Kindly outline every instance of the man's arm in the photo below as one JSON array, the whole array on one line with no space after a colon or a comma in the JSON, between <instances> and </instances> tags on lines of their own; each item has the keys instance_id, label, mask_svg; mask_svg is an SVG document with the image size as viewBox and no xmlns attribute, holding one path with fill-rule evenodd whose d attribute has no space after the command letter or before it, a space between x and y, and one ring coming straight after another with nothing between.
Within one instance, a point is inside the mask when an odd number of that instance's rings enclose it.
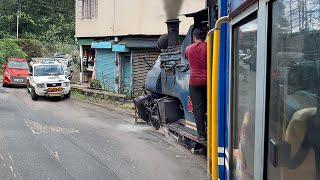
<instances>
[{"instance_id":1,"label":"man's arm","mask_svg":"<svg viewBox=\"0 0 320 180\"><path fill-rule=\"evenodd\" d=\"M186 49L184 54L185 58L189 61L189 57L188 59L189 55L190 47L189 45Z\"/></svg>"}]
</instances>

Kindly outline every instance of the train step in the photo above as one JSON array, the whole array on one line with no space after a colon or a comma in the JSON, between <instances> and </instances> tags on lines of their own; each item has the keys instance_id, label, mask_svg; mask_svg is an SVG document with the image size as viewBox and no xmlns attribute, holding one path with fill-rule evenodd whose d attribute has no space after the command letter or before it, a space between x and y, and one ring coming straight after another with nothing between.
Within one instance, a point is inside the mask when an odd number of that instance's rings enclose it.
<instances>
[{"instance_id":1,"label":"train step","mask_svg":"<svg viewBox=\"0 0 320 180\"><path fill-rule=\"evenodd\" d=\"M159 120L158 116L151 116L151 118L157 121Z\"/></svg>"},{"instance_id":2,"label":"train step","mask_svg":"<svg viewBox=\"0 0 320 180\"><path fill-rule=\"evenodd\" d=\"M205 146L206 146L206 142L202 142L198 141L197 134L197 132L195 130L188 128L183 125L179 123L175 123L171 124L166 124L166 126L169 130L173 131L182 136L196 142Z\"/></svg>"}]
</instances>

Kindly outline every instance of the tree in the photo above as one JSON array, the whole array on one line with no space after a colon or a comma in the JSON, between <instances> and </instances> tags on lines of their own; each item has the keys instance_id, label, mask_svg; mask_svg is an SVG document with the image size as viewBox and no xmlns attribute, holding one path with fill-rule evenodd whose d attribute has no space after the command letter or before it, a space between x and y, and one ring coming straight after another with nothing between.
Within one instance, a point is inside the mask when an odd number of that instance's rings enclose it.
<instances>
[{"instance_id":1,"label":"tree","mask_svg":"<svg viewBox=\"0 0 320 180\"><path fill-rule=\"evenodd\" d=\"M47 1L39 0L0 0L0 38L7 38L14 37L16 32L16 17L18 8L21 3L21 8L20 29L19 33L21 38L34 38L44 42L55 43L55 42L64 43L72 43L74 39L74 34L75 28L74 24L75 18L75 4L74 0L45 0Z\"/></svg>"}]
</instances>

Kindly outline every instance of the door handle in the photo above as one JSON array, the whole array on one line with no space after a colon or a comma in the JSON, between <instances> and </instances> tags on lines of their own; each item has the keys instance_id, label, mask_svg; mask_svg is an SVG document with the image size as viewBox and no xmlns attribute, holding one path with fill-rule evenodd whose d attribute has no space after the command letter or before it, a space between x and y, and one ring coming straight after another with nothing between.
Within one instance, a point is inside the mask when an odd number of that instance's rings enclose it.
<instances>
[{"instance_id":1,"label":"door handle","mask_svg":"<svg viewBox=\"0 0 320 180\"><path fill-rule=\"evenodd\" d=\"M283 166L287 166L289 159L290 161L291 152L291 148L290 144L284 141L279 141L272 139L269 142L269 162L275 167Z\"/></svg>"}]
</instances>

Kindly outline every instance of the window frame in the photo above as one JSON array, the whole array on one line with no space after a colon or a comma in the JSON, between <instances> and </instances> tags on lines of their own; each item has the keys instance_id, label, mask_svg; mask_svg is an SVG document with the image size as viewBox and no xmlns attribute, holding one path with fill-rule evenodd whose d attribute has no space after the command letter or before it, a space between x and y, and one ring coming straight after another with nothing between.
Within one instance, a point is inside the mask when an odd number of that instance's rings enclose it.
<instances>
[{"instance_id":1,"label":"window frame","mask_svg":"<svg viewBox=\"0 0 320 180\"><path fill-rule=\"evenodd\" d=\"M266 29L266 34L265 32L266 38L266 48L267 46L266 53L266 75L265 77L266 83L265 83L267 91L265 94L265 113L264 111L265 119L265 126L264 151L263 155L264 159L263 160L264 164L263 179L268 179L269 157L269 145L270 137L269 133L270 117L270 108L271 86L271 82L272 76L271 78L272 66L272 38L273 32L272 34L273 16L273 6L275 2L279 1L281 0L263 0L265 4L262 4L265 9L266 23L265 21L266 26L265 31Z\"/></svg>"},{"instance_id":2,"label":"window frame","mask_svg":"<svg viewBox=\"0 0 320 180\"><path fill-rule=\"evenodd\" d=\"M80 10L81 18L80 18L81 20L92 19L97 18L98 14L98 4L99 0L79 0L79 6L78 6Z\"/></svg>"},{"instance_id":3,"label":"window frame","mask_svg":"<svg viewBox=\"0 0 320 180\"><path fill-rule=\"evenodd\" d=\"M233 179L233 170L234 164L233 159L234 131L234 124L237 120L237 106L237 101L235 95L237 91L237 85L235 77L236 72L233 70L235 70L234 53L234 29L252 21L256 19L258 22L257 10L258 12L258 5L259 4L255 3L232 20L230 24L230 36L231 34L230 43L230 57L229 70L230 68L229 75L230 78L229 83L229 116L229 146L228 150L229 158L228 162L229 166L229 179ZM256 151L256 148L253 150Z\"/></svg>"},{"instance_id":4,"label":"window frame","mask_svg":"<svg viewBox=\"0 0 320 180\"><path fill-rule=\"evenodd\" d=\"M229 29L230 33L229 50L230 55L229 58L229 78L230 76L229 85L229 98L228 118L229 140L228 149L227 153L231 156L227 160L230 166L228 167L229 171L229 180L232 172L232 146L233 113L233 101L234 97L233 90L233 76L232 72L233 60L232 54L233 50L233 39L232 30L234 25L244 19L252 13L256 11L257 13L258 33L257 31L257 47L256 78L256 97L255 118L255 139L254 162L254 179L263 179L265 174L265 157L267 147L265 139L266 139L265 128L266 103L267 81L268 76L266 72L267 72L267 30L268 26L267 22L268 18L268 4L270 0L260 0L254 3L241 12L234 16L232 16L232 20L230 23L231 27Z\"/></svg>"}]
</instances>

